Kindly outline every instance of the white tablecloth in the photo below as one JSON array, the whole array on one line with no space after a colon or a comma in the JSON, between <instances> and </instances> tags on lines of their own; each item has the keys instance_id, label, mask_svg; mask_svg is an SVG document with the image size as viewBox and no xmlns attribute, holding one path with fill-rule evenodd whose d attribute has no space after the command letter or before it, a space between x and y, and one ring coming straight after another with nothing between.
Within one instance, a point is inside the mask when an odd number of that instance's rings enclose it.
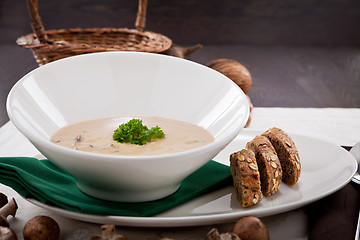
<instances>
[{"instance_id":1,"label":"white tablecloth","mask_svg":"<svg viewBox=\"0 0 360 240\"><path fill-rule=\"evenodd\" d=\"M351 146L360 140L360 109L353 109L325 108L321 109L313 108L254 108L252 112L252 120L249 129L265 130L275 126L281 128L287 132L295 133L319 137L343 146ZM22 229L26 221L37 215L48 215L52 217L59 223L61 230L61 239L88 239L95 233L100 233L99 224L88 223L75 220L60 216L46 210L38 207L24 200L15 192L7 186L0 185L0 191L5 193L11 197L16 197L19 207L16 219L9 219L12 228L17 232L19 239L22 239ZM232 223L213 226L200 226L176 228L144 228L126 227L118 226L116 231L127 236L129 240L134 239L159 239L163 237L170 237L177 240L188 239L206 239L206 233L213 227L218 227L221 232L230 231ZM306 216L300 209L268 217L262 219L268 228L271 239L307 239ZM34 156L39 153L30 143L26 138L19 133L12 123L8 122L4 126L0 128L0 156Z\"/></svg>"}]
</instances>

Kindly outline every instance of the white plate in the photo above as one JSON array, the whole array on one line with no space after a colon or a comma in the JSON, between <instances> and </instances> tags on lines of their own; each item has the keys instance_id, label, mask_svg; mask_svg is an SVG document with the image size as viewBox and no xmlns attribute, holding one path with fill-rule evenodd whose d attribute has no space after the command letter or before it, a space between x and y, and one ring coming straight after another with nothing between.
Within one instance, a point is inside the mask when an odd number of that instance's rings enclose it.
<instances>
[{"instance_id":1,"label":"white plate","mask_svg":"<svg viewBox=\"0 0 360 240\"><path fill-rule=\"evenodd\" d=\"M357 168L357 164L355 158L348 152L342 148L332 143L312 137L293 134L290 134L297 146L299 151L302 165L302 171L300 179L298 183L292 187L282 184L278 192L274 195L269 197L265 197L258 205L245 209L241 207L235 198L232 186L229 186L202 196L197 198L171 210L153 217L102 216L91 215L78 213L46 205L34 199L26 199L30 202L60 215L79 220L103 224L109 223L123 226L150 227L172 227L216 224L233 221L245 215L251 215L259 217L267 216L295 209L322 198L340 189L350 181ZM261 132L257 131L244 129L223 151L218 154L214 160L228 165L229 154L242 149L248 141Z\"/></svg>"}]
</instances>

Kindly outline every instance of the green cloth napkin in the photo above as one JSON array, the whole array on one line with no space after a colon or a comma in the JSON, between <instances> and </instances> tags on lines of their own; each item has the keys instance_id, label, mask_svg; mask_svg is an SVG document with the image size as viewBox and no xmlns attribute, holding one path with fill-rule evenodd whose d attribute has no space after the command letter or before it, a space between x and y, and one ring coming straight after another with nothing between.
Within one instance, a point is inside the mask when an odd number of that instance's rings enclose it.
<instances>
[{"instance_id":1,"label":"green cloth napkin","mask_svg":"<svg viewBox=\"0 0 360 240\"><path fill-rule=\"evenodd\" d=\"M169 196L155 201L136 203L128 203L107 201L91 197L79 190L73 177L59 168L48 160L39 160L35 158L25 157L0 157L0 182L12 188L25 198L33 198L46 204L81 213L99 215L108 215L129 216L146 217L155 215L175 207L200 195L232 183L231 172L229 167L211 160L201 168L186 178L176 192Z\"/></svg>"}]
</instances>

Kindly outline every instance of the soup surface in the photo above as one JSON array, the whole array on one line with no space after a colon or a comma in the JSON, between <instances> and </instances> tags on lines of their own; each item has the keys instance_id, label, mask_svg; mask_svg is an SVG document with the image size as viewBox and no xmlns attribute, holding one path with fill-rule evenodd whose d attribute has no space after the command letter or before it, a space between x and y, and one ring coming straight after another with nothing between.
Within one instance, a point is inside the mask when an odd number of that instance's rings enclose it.
<instances>
[{"instance_id":1,"label":"soup surface","mask_svg":"<svg viewBox=\"0 0 360 240\"><path fill-rule=\"evenodd\" d=\"M180 152L200 147L215 141L213 135L205 129L196 125L187 122L158 117L139 117L148 128L159 126L165 134L165 138L152 140L144 145L138 145L127 143L120 143L114 140L112 136L115 130L120 124L125 123L132 119L127 117L121 117L117 118L112 118L96 119L77 123L66 126L62 128L51 137L51 141L57 144L70 148L82 151L106 154L134 156L145 155L156 155Z\"/></svg>"}]
</instances>

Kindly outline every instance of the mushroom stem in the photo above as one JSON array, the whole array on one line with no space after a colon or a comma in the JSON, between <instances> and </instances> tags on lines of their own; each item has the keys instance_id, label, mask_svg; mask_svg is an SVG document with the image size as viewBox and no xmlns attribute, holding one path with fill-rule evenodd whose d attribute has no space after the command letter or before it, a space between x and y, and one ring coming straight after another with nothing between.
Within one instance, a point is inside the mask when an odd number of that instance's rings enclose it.
<instances>
[{"instance_id":1,"label":"mushroom stem","mask_svg":"<svg viewBox=\"0 0 360 240\"><path fill-rule=\"evenodd\" d=\"M202 46L201 44L197 44L193 46L187 47L185 47L173 44L165 53L169 55L181 58L185 58L196 51L202 48Z\"/></svg>"},{"instance_id":2,"label":"mushroom stem","mask_svg":"<svg viewBox=\"0 0 360 240\"><path fill-rule=\"evenodd\" d=\"M114 236L115 234L115 226L113 225L103 225L100 227L102 231L102 236L106 238L110 238Z\"/></svg>"},{"instance_id":3,"label":"mushroom stem","mask_svg":"<svg viewBox=\"0 0 360 240\"><path fill-rule=\"evenodd\" d=\"M208 232L207 236L209 240L220 240L220 234L217 229L218 228L213 228Z\"/></svg>"},{"instance_id":4,"label":"mushroom stem","mask_svg":"<svg viewBox=\"0 0 360 240\"><path fill-rule=\"evenodd\" d=\"M15 217L15 215L17 211L18 207L16 202L14 198L12 198L9 202L0 209L0 215L4 217L5 218L6 218L10 215L14 217Z\"/></svg>"},{"instance_id":5,"label":"mushroom stem","mask_svg":"<svg viewBox=\"0 0 360 240\"><path fill-rule=\"evenodd\" d=\"M221 235L217 229L217 228L213 228L207 233L208 240L242 240L234 233L231 232L221 233Z\"/></svg>"},{"instance_id":6,"label":"mushroom stem","mask_svg":"<svg viewBox=\"0 0 360 240\"><path fill-rule=\"evenodd\" d=\"M100 235L94 235L89 239L92 240L127 240L127 237L123 235L115 233L115 225L103 225L101 226L102 234Z\"/></svg>"}]
</instances>

